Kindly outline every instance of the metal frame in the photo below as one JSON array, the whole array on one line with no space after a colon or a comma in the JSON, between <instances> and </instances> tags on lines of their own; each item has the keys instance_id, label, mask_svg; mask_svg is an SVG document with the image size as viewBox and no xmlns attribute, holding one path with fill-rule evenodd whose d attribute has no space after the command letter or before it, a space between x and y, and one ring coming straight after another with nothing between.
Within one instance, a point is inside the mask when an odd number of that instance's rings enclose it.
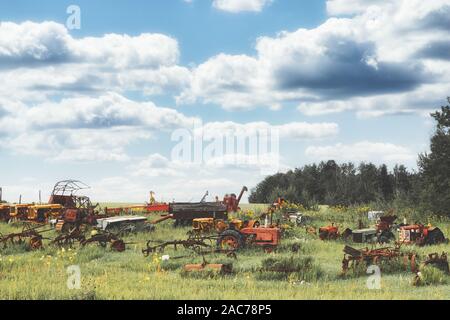
<instances>
[{"instance_id":1,"label":"metal frame","mask_svg":"<svg viewBox=\"0 0 450 320\"><path fill-rule=\"evenodd\" d=\"M75 193L80 190L86 189L90 189L90 186L78 180L64 180L56 183L53 190L52 195L68 195L72 196Z\"/></svg>"}]
</instances>

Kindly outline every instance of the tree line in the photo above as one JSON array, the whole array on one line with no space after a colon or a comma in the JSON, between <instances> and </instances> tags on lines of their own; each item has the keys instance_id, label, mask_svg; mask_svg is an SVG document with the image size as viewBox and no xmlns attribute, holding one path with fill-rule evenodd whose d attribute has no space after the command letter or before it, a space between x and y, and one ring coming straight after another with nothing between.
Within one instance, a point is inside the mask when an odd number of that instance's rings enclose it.
<instances>
[{"instance_id":1,"label":"tree line","mask_svg":"<svg viewBox=\"0 0 450 320\"><path fill-rule=\"evenodd\" d=\"M365 163L355 164L351 162L339 164L332 160L304 166L284 173L279 173L267 177L251 190L249 201L253 203L271 203L278 197L282 197L289 201L303 204L307 208L318 204L335 205L345 205L345 206L378 202L390 203L394 201L410 206L419 206L434 214L450 216L450 105L441 106L441 110L431 114L436 122L436 129L430 141L430 152L418 155L418 171L409 171L403 164L396 165L391 171L385 164L378 166L372 163Z\"/></svg>"}]
</instances>

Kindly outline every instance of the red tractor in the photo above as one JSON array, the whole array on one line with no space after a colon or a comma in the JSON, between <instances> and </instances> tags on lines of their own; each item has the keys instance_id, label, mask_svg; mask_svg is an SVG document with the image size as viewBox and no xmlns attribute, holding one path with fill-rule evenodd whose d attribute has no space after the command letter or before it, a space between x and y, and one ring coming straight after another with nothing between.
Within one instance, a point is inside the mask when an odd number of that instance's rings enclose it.
<instances>
[{"instance_id":1,"label":"red tractor","mask_svg":"<svg viewBox=\"0 0 450 320\"><path fill-rule=\"evenodd\" d=\"M330 226L323 227L319 228L319 238L322 240L333 240L337 239L340 235L339 230L339 228L332 223Z\"/></svg>"},{"instance_id":2,"label":"red tractor","mask_svg":"<svg viewBox=\"0 0 450 320\"><path fill-rule=\"evenodd\" d=\"M432 245L437 244L444 243L448 241L442 231L438 227L425 226L421 224L417 224L415 225L409 225L400 227L399 232L399 242L406 244L415 244L420 246L427 245Z\"/></svg>"}]
</instances>

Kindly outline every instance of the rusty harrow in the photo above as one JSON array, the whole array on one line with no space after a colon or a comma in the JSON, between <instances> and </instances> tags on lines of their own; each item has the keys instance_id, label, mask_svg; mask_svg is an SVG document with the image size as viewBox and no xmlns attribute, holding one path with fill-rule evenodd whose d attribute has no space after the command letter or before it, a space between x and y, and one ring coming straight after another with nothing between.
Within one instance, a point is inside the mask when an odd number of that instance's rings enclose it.
<instances>
[{"instance_id":1,"label":"rusty harrow","mask_svg":"<svg viewBox=\"0 0 450 320\"><path fill-rule=\"evenodd\" d=\"M409 266L412 272L416 271L416 253L402 253L399 246L395 247L389 247L373 249L356 249L349 246L345 246L344 251L344 257L342 261L342 271L345 275L351 267L353 270L362 263L365 263L366 266L373 265L379 265L383 261L392 261L396 259L403 259L403 263L406 270Z\"/></svg>"},{"instance_id":2,"label":"rusty harrow","mask_svg":"<svg viewBox=\"0 0 450 320\"><path fill-rule=\"evenodd\" d=\"M163 253L167 246L172 246L176 250L181 247L187 250L191 250L198 255L202 255L217 254L217 253L224 254L228 257L236 259L237 257L234 249L226 249L216 248L215 244L218 238L217 236L201 236L197 234L188 234L188 239L184 240L176 240L168 241L164 242L151 240L147 241L147 247L141 251L146 257L153 253ZM172 259L179 259L184 258L189 256L181 256L177 257L173 257Z\"/></svg>"},{"instance_id":3,"label":"rusty harrow","mask_svg":"<svg viewBox=\"0 0 450 320\"><path fill-rule=\"evenodd\" d=\"M205 241L208 239L195 239L191 238L186 240L177 240L162 242L151 240L147 241L147 248L142 249L144 256L148 256L149 254L157 252L161 253L164 252L165 248L169 246L173 246L176 251L179 247L183 247L186 249L190 249L194 251L198 251L202 248L207 248L212 246Z\"/></svg>"}]
</instances>

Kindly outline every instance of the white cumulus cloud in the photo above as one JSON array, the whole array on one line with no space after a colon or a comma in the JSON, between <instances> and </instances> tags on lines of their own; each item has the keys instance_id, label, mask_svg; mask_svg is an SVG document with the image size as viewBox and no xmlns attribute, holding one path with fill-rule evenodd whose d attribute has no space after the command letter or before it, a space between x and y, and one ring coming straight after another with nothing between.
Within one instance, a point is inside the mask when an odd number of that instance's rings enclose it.
<instances>
[{"instance_id":1,"label":"white cumulus cloud","mask_svg":"<svg viewBox=\"0 0 450 320\"><path fill-rule=\"evenodd\" d=\"M213 0L213 7L223 11L234 13L243 12L260 12L265 7L269 5L274 0Z\"/></svg>"},{"instance_id":2,"label":"white cumulus cloud","mask_svg":"<svg viewBox=\"0 0 450 320\"><path fill-rule=\"evenodd\" d=\"M311 146L306 148L305 153L307 156L315 160L328 160L332 159L340 161L371 161L375 163L382 163L386 162L391 164L394 163L413 163L417 156L415 152L406 147L388 143L363 141L352 144L347 144L339 143L334 145L324 146Z\"/></svg>"}]
</instances>

